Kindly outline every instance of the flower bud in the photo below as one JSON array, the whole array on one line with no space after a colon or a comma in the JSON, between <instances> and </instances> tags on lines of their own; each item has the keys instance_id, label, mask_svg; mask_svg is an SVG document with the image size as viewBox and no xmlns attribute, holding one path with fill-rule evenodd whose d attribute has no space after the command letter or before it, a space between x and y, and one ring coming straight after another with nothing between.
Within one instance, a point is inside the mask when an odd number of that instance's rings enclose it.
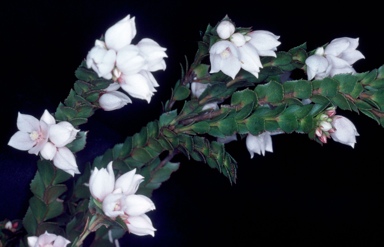
<instances>
[{"instance_id":1,"label":"flower bud","mask_svg":"<svg viewBox=\"0 0 384 247\"><path fill-rule=\"evenodd\" d=\"M222 39L228 39L235 31L235 27L232 22L228 21L229 20L223 20L225 21L221 21L219 25L218 25L216 30L218 34L218 36Z\"/></svg>"},{"instance_id":2,"label":"flower bud","mask_svg":"<svg viewBox=\"0 0 384 247\"><path fill-rule=\"evenodd\" d=\"M125 94L121 92L117 91L110 91L112 92L107 92L102 95L99 99L99 103L101 107L102 108L106 111L110 111L119 109L123 107L129 103L132 103L131 99Z\"/></svg>"}]
</instances>

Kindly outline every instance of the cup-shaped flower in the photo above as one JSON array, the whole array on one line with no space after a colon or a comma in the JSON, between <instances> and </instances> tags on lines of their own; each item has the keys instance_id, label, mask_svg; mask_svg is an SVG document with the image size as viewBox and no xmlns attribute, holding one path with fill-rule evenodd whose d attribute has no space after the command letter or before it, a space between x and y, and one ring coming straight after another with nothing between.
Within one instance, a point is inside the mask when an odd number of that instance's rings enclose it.
<instances>
[{"instance_id":1,"label":"cup-shaped flower","mask_svg":"<svg viewBox=\"0 0 384 247\"><path fill-rule=\"evenodd\" d=\"M120 193L111 193L106 196L102 202L102 208L105 215L113 219L114 219L119 216L124 215L124 200L126 196L124 194Z\"/></svg>"},{"instance_id":2,"label":"cup-shaped flower","mask_svg":"<svg viewBox=\"0 0 384 247\"><path fill-rule=\"evenodd\" d=\"M138 42L136 46L138 47L141 55L145 58L147 65L147 70L152 72L160 70L165 70L166 68L166 64L164 60L164 58L168 57L166 53L165 54L166 48L161 47L158 43L153 40L148 38L144 38Z\"/></svg>"},{"instance_id":3,"label":"cup-shaped flower","mask_svg":"<svg viewBox=\"0 0 384 247\"><path fill-rule=\"evenodd\" d=\"M334 141L339 142L343 144L351 146L353 149L356 142L356 136L360 136L359 135L355 126L348 118L338 115L336 115L332 117L332 124L335 130L332 134L331 132L330 135Z\"/></svg>"},{"instance_id":4,"label":"cup-shaped flower","mask_svg":"<svg viewBox=\"0 0 384 247\"><path fill-rule=\"evenodd\" d=\"M236 46L232 42L225 40L221 40L212 45L209 51L210 55L210 59L211 67L210 73L215 73L220 71L234 79L241 68L241 63L239 59L240 55L238 50Z\"/></svg>"},{"instance_id":5,"label":"cup-shaped flower","mask_svg":"<svg viewBox=\"0 0 384 247\"><path fill-rule=\"evenodd\" d=\"M86 64L88 68L92 68L98 75L100 77L102 77L106 79L112 79L112 72L114 68L117 54L116 55L116 51L110 49L110 50L107 49L104 42L99 40L95 40L95 45L88 53L86 59Z\"/></svg>"},{"instance_id":6,"label":"cup-shaped flower","mask_svg":"<svg viewBox=\"0 0 384 247\"><path fill-rule=\"evenodd\" d=\"M281 42L277 40L281 37L279 36L278 36L269 31L262 30L258 30L250 32L245 36L251 37L248 43L249 43L256 48L259 55L260 56L269 56L276 57L276 53L274 52L278 49L277 48L281 43Z\"/></svg>"},{"instance_id":7,"label":"cup-shaped flower","mask_svg":"<svg viewBox=\"0 0 384 247\"><path fill-rule=\"evenodd\" d=\"M67 239L59 235L48 233L46 230L45 233L39 236L31 236L27 238L28 246L31 247L65 247L71 242Z\"/></svg>"},{"instance_id":8,"label":"cup-shaped flower","mask_svg":"<svg viewBox=\"0 0 384 247\"><path fill-rule=\"evenodd\" d=\"M107 166L107 168L102 168L99 170L98 168L94 168L92 171L89 182L89 187L92 197L101 202L105 199L105 197L113 192L115 184L115 177L111 161Z\"/></svg>"},{"instance_id":9,"label":"cup-shaped flower","mask_svg":"<svg viewBox=\"0 0 384 247\"><path fill-rule=\"evenodd\" d=\"M246 138L246 146L250 154L252 160L253 156L254 158L254 153L256 153L264 156L266 151L271 152L273 152L272 141L270 132L267 131L255 136L251 134L248 134Z\"/></svg>"},{"instance_id":10,"label":"cup-shaped flower","mask_svg":"<svg viewBox=\"0 0 384 247\"><path fill-rule=\"evenodd\" d=\"M152 74L149 71L143 70L139 72L140 73L127 75L128 74L122 74L119 80L122 89L126 92L131 96L135 98L146 100L149 104L152 97L156 91L154 85L158 85Z\"/></svg>"},{"instance_id":11,"label":"cup-shaped flower","mask_svg":"<svg viewBox=\"0 0 384 247\"><path fill-rule=\"evenodd\" d=\"M125 196L124 200L123 209L126 214L130 216L139 216L151 210L155 210L155 206L151 199L143 195L137 195L133 194L131 195Z\"/></svg>"},{"instance_id":12,"label":"cup-shaped flower","mask_svg":"<svg viewBox=\"0 0 384 247\"><path fill-rule=\"evenodd\" d=\"M216 29L218 36L222 39L228 39L233 33L234 35L235 30L235 26L231 21L227 20L222 20L218 25Z\"/></svg>"},{"instance_id":13,"label":"cup-shaped flower","mask_svg":"<svg viewBox=\"0 0 384 247\"><path fill-rule=\"evenodd\" d=\"M135 36L137 32L135 22L135 17L130 18L130 15L127 15L126 17L119 21L109 28L108 29L105 34L105 42L108 49L112 49L116 51L116 52L126 46L130 44L132 40Z\"/></svg>"},{"instance_id":14,"label":"cup-shaped flower","mask_svg":"<svg viewBox=\"0 0 384 247\"><path fill-rule=\"evenodd\" d=\"M354 64L357 61L366 57L359 51L355 49L359 46L359 38L355 38L355 39L347 37L343 37L341 38L337 38L333 40L326 46L325 50L325 54L328 55L332 55L341 59L345 61L350 65Z\"/></svg>"},{"instance_id":15,"label":"cup-shaped flower","mask_svg":"<svg viewBox=\"0 0 384 247\"><path fill-rule=\"evenodd\" d=\"M49 124L42 120L39 120L32 116L31 115L23 114L19 112L17 119L17 127L19 130L9 139L8 145L16 149L24 151L28 151L28 153L37 155L48 141L49 133Z\"/></svg>"},{"instance_id":16,"label":"cup-shaped flower","mask_svg":"<svg viewBox=\"0 0 384 247\"><path fill-rule=\"evenodd\" d=\"M148 235L154 236L154 234L156 230L153 226L152 222L149 217L145 214L142 214L138 216L129 216L124 220L130 224L127 224L127 225L129 232L139 236L143 236Z\"/></svg>"},{"instance_id":17,"label":"cup-shaped flower","mask_svg":"<svg viewBox=\"0 0 384 247\"><path fill-rule=\"evenodd\" d=\"M324 56L324 49L325 48L321 47L316 49L316 51L314 55L310 56L306 59L305 63L307 67L307 72L308 80L312 80L314 78L318 79L322 79L328 76L329 72L329 62Z\"/></svg>"}]
</instances>

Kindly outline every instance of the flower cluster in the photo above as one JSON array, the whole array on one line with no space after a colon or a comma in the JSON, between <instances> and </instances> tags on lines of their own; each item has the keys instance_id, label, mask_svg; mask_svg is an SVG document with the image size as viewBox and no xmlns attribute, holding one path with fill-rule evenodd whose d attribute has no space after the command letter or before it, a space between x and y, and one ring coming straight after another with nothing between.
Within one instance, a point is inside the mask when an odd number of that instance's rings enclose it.
<instances>
[{"instance_id":1,"label":"flower cluster","mask_svg":"<svg viewBox=\"0 0 384 247\"><path fill-rule=\"evenodd\" d=\"M260 56L266 56L277 57L275 52L280 44L279 37L268 31L262 30L252 31L248 32L236 31L235 25L227 17L218 24L216 29L220 40L213 44L209 51L210 55L211 68L210 73L215 73L220 71L234 79L239 71L243 69L249 72L258 78L260 70L263 66L260 60Z\"/></svg>"},{"instance_id":2,"label":"flower cluster","mask_svg":"<svg viewBox=\"0 0 384 247\"><path fill-rule=\"evenodd\" d=\"M106 89L104 94L102 94L99 100L100 106L106 111L118 109L131 102L130 98L126 95L117 91L120 88L134 98L143 99L149 103L156 89L159 85L151 72L167 69L164 58L167 57L166 50L153 40L148 38L144 38L135 45L131 43L136 34L135 17L130 18L130 14L109 28L102 39L95 41L95 45L89 52L86 58L87 67L92 69L97 72L98 76L113 81L112 85Z\"/></svg>"},{"instance_id":3,"label":"flower cluster","mask_svg":"<svg viewBox=\"0 0 384 247\"><path fill-rule=\"evenodd\" d=\"M355 62L361 59L365 58L363 54L356 49L359 43L359 38L341 37L343 38L337 38L333 40L325 47L320 47L316 49L315 53L307 58L305 62L307 66L307 74L309 80L316 79L322 79L326 77L331 77L337 74L348 73L356 73L355 69L352 66Z\"/></svg>"},{"instance_id":4,"label":"flower cluster","mask_svg":"<svg viewBox=\"0 0 384 247\"><path fill-rule=\"evenodd\" d=\"M89 182L89 188L93 198L102 204L102 209L105 215L113 219L120 217L127 225L129 232L140 236L147 235L154 235L155 230L150 219L145 213L156 208L155 207L154 203L147 197L143 195L135 195L140 183L144 180L144 177L136 173L136 168L122 175L115 180L115 176L111 161L106 168L101 168L99 171L96 167L92 172Z\"/></svg>"},{"instance_id":5,"label":"flower cluster","mask_svg":"<svg viewBox=\"0 0 384 247\"><path fill-rule=\"evenodd\" d=\"M327 138L331 138L335 141L347 145L351 146L353 149L356 142L356 136L359 136L355 126L348 118L338 115L336 115L336 111L334 107L329 107L324 114L319 115L318 119L319 119L315 134L322 143L327 143Z\"/></svg>"},{"instance_id":6,"label":"flower cluster","mask_svg":"<svg viewBox=\"0 0 384 247\"><path fill-rule=\"evenodd\" d=\"M80 130L75 129L72 124L66 121L56 123L55 119L46 109L39 120L30 115L18 113L17 126L19 130L9 140L8 145L23 151L28 151L28 153L37 155L40 154L45 160L52 160L54 165L58 168L72 175L80 173L76 161L75 157L71 150L65 146L76 139L76 135Z\"/></svg>"}]
</instances>

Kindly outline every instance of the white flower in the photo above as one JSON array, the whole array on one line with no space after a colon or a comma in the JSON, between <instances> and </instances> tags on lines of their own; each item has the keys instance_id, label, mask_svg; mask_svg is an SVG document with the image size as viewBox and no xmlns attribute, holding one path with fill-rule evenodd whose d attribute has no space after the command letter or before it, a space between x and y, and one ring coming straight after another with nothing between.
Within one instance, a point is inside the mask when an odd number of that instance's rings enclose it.
<instances>
[{"instance_id":1,"label":"white flower","mask_svg":"<svg viewBox=\"0 0 384 247\"><path fill-rule=\"evenodd\" d=\"M65 238L59 235L51 234L46 231L45 232L45 233L37 237L38 236L31 236L27 238L29 247L65 247L71 242Z\"/></svg>"},{"instance_id":2,"label":"white flower","mask_svg":"<svg viewBox=\"0 0 384 247\"><path fill-rule=\"evenodd\" d=\"M123 107L129 103L132 103L131 99L125 94L119 91L117 91L120 87L121 86L117 83L115 82L111 84L104 90L105 92L100 96L99 101L100 107L106 111L110 111L122 108Z\"/></svg>"},{"instance_id":3,"label":"white flower","mask_svg":"<svg viewBox=\"0 0 384 247\"><path fill-rule=\"evenodd\" d=\"M115 180L115 178L111 162L107 165L107 169L103 168L99 170L96 168L92 171L89 183L89 186L92 197L103 203L102 204L102 209L105 215L113 219L119 217L126 223L128 228L131 233L141 236L146 235L153 235L156 230L153 226L151 221L145 213L155 209L155 205L151 199L143 195L136 195L140 183L144 181L144 177L140 174L136 174L136 168L122 175Z\"/></svg>"},{"instance_id":4,"label":"white flower","mask_svg":"<svg viewBox=\"0 0 384 247\"><path fill-rule=\"evenodd\" d=\"M132 216L128 218L129 224L127 224L127 226L129 230L129 232L139 236L143 236L148 235L154 236L154 233L156 230L153 226L151 221L149 217L145 214L141 214L143 215L136 216Z\"/></svg>"},{"instance_id":5,"label":"white flower","mask_svg":"<svg viewBox=\"0 0 384 247\"><path fill-rule=\"evenodd\" d=\"M56 124L51 125L49 132L49 138L52 143L57 147L62 147L70 143L74 140L75 140L77 134L80 130L74 128L72 124L66 121L63 121Z\"/></svg>"},{"instance_id":6,"label":"white flower","mask_svg":"<svg viewBox=\"0 0 384 247\"><path fill-rule=\"evenodd\" d=\"M211 67L210 73L215 73L220 71L234 79L241 68L241 63L239 59L240 54L236 46L232 42L225 40L221 40L212 45L209 51L210 55L210 59Z\"/></svg>"},{"instance_id":7,"label":"white flower","mask_svg":"<svg viewBox=\"0 0 384 247\"><path fill-rule=\"evenodd\" d=\"M341 74L348 73L352 74L357 73L352 66L355 62L365 57L363 55L360 51L356 50L358 43L358 38L354 39L345 37L332 40L325 48L321 47L317 48L314 55L308 57L305 62L307 66L307 70L308 80L317 79L322 79L329 76L333 76L337 74Z\"/></svg>"},{"instance_id":8,"label":"white flower","mask_svg":"<svg viewBox=\"0 0 384 247\"><path fill-rule=\"evenodd\" d=\"M96 167L92 172L90 177L89 184L90 192L93 197L100 202L102 202L106 196L112 193L114 189L115 183L115 177L112 165L112 161L107 165L107 169L103 168L102 167L99 171Z\"/></svg>"},{"instance_id":9,"label":"white flower","mask_svg":"<svg viewBox=\"0 0 384 247\"><path fill-rule=\"evenodd\" d=\"M28 153L37 155L48 141L49 133L49 126L46 122L41 119L40 121L31 115L23 114L19 112L17 119L17 127L19 130L9 139L8 145L16 149L24 151L28 151Z\"/></svg>"},{"instance_id":10,"label":"white flower","mask_svg":"<svg viewBox=\"0 0 384 247\"><path fill-rule=\"evenodd\" d=\"M263 30L258 30L250 32L245 36L251 37L248 43L249 43L256 48L259 56L269 56L276 57L276 53L274 52L278 49L277 48L281 43L281 42L277 40L281 37L276 35L271 32Z\"/></svg>"},{"instance_id":11,"label":"white flower","mask_svg":"<svg viewBox=\"0 0 384 247\"><path fill-rule=\"evenodd\" d=\"M138 47L134 45L128 45L118 51L117 54L116 62L116 66L122 73L126 75L130 75L135 74L142 70L148 68L145 66L147 66L145 58L140 54L140 51Z\"/></svg>"},{"instance_id":12,"label":"white flower","mask_svg":"<svg viewBox=\"0 0 384 247\"><path fill-rule=\"evenodd\" d=\"M218 36L222 39L228 39L235 31L235 27L233 23L227 20L225 20L220 22L216 29Z\"/></svg>"},{"instance_id":13,"label":"white flower","mask_svg":"<svg viewBox=\"0 0 384 247\"><path fill-rule=\"evenodd\" d=\"M92 68L98 75L100 77L102 77L106 79L112 79L112 71L115 65L116 57L116 51L107 49L104 42L99 40L95 40L95 45L88 53L86 59L86 64L88 68Z\"/></svg>"},{"instance_id":14,"label":"white flower","mask_svg":"<svg viewBox=\"0 0 384 247\"><path fill-rule=\"evenodd\" d=\"M155 86L158 85L152 74L149 71L143 70L139 72L140 73L130 75L122 74L119 80L122 89L126 92L131 96L135 98L142 99L146 100L149 104L152 97L156 91Z\"/></svg>"},{"instance_id":15,"label":"white flower","mask_svg":"<svg viewBox=\"0 0 384 247\"><path fill-rule=\"evenodd\" d=\"M164 58L168 56L165 52L166 48L161 47L158 43L153 40L148 38L145 38L140 41L136 45L139 49L141 55L145 58L147 65L147 70L153 72L159 70L165 70L166 68L166 64L164 60Z\"/></svg>"},{"instance_id":16,"label":"white flower","mask_svg":"<svg viewBox=\"0 0 384 247\"><path fill-rule=\"evenodd\" d=\"M241 68L249 72L255 76L257 79L258 77L258 73L260 72L260 68L262 68L262 66L258 52L256 48L250 44L246 42L243 46L239 47L238 48L240 56L241 66Z\"/></svg>"},{"instance_id":17,"label":"white flower","mask_svg":"<svg viewBox=\"0 0 384 247\"><path fill-rule=\"evenodd\" d=\"M106 46L110 49L115 50L116 52L121 49L127 45L131 44L132 39L134 38L137 32L136 30L135 21L135 17L130 18L130 15L127 15L126 17L119 21L108 29L105 34L105 40Z\"/></svg>"},{"instance_id":18,"label":"white flower","mask_svg":"<svg viewBox=\"0 0 384 247\"><path fill-rule=\"evenodd\" d=\"M248 134L246 138L246 145L251 157L251 160L254 156L254 152L260 155L265 155L265 151L272 152L273 152L272 141L270 132L267 131L255 136L251 134Z\"/></svg>"},{"instance_id":19,"label":"white flower","mask_svg":"<svg viewBox=\"0 0 384 247\"><path fill-rule=\"evenodd\" d=\"M335 130L332 134L331 132L330 135L334 141L339 142L343 144L351 146L353 149L356 142L356 136L360 136L359 135L354 124L348 119L344 117L339 115L336 115L332 117L332 124Z\"/></svg>"}]
</instances>

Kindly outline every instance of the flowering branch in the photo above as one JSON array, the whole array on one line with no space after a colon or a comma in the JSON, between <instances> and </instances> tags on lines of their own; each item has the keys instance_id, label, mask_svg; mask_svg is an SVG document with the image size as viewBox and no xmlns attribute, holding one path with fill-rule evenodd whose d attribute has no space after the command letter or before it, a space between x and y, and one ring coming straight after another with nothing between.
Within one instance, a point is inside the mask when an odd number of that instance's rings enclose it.
<instances>
[{"instance_id":1,"label":"flowering branch","mask_svg":"<svg viewBox=\"0 0 384 247\"><path fill-rule=\"evenodd\" d=\"M173 87L170 98L164 105L164 111L156 120L149 122L139 131L80 168L77 166L75 154L86 147L87 131L80 131L80 126L88 122L97 110L113 111L132 103L132 98L150 101L159 85L152 73L166 68L166 50L152 39L144 38L136 44L132 43L136 33L135 18L128 15L107 30L104 36L96 40L94 46L75 72L76 81L68 96L57 108L54 117L46 110L39 120L29 115L19 113L17 123L19 131L12 136L9 142L10 146L40 156L37 173L31 183L32 198L22 224L27 234L23 236L17 235L21 242L34 246L43 243L58 246L82 246L88 237L93 236L93 246L112 246L127 232L141 236L146 235L154 236L157 230L146 213L155 209L155 204L150 198L154 190L158 189L180 166L180 162L173 162L177 155L181 154L192 160L205 163L216 169L229 179L229 183L236 183L238 162L226 150L226 143L245 138L245 143L252 159L254 154L265 155L266 151L273 152L271 135L301 133L323 145L331 138L337 142L354 147L358 133L353 123L348 119L335 113L337 109L361 112L383 126L384 90L384 66L366 73L357 73L351 65L364 57L357 49L359 39L339 38L313 51L308 51L305 43L285 52L276 50L280 44L279 37L269 31L238 27L226 16L215 26L208 26L199 43L193 63L182 70L181 77ZM306 78L286 78L291 72L299 70ZM0 226L14 231L22 227L7 223ZM2 243L6 243L9 237L2 236Z\"/></svg>"}]
</instances>

